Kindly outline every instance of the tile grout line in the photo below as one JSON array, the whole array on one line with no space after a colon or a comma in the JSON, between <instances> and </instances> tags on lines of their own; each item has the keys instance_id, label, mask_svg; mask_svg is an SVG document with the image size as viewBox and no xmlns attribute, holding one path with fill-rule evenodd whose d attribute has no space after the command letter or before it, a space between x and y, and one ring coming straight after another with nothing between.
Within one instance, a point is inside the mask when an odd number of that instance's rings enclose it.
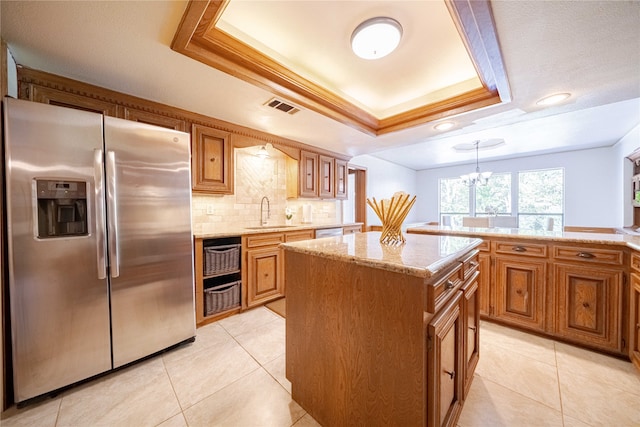
<instances>
[{"instance_id":1,"label":"tile grout line","mask_svg":"<svg viewBox=\"0 0 640 427\"><path fill-rule=\"evenodd\" d=\"M161 357L163 367L171 386L172 391L180 409L180 413L182 416L186 424L188 425L188 423L186 417L184 413L185 408L183 408L182 403L181 403L176 391L175 388L173 381L169 372L168 371L165 361L164 356ZM158 424L159 425L165 422L173 417L178 414L174 414L174 415L170 417Z\"/></svg>"},{"instance_id":2,"label":"tile grout line","mask_svg":"<svg viewBox=\"0 0 640 427\"><path fill-rule=\"evenodd\" d=\"M556 343L554 341L553 343L553 347L555 364L557 381L558 385L558 390L560 402L560 407L562 422L563 427L564 427L565 422L564 409L562 395L562 387L561 387L559 371L557 353Z\"/></svg>"}]
</instances>

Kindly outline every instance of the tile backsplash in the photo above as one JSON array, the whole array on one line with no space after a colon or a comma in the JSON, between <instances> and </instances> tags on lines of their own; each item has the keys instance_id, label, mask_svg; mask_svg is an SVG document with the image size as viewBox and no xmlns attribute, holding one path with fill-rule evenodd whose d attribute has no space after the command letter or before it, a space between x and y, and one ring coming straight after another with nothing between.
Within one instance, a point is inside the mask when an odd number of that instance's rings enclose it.
<instances>
[{"instance_id":1,"label":"tile backsplash","mask_svg":"<svg viewBox=\"0 0 640 427\"><path fill-rule=\"evenodd\" d=\"M235 229L260 225L260 215L261 201L265 195L269 200L270 212L269 224L280 225L285 223L285 209L290 208L293 213L292 224L297 225L302 223L302 206L309 203L312 207L312 224L333 224L341 222L342 202L337 200L286 199L286 168L285 155L276 149L269 149L270 157L265 159L255 156L258 147L235 149L235 194L220 196L192 194L192 211L193 233L198 234L214 233L226 228Z\"/></svg>"}]
</instances>

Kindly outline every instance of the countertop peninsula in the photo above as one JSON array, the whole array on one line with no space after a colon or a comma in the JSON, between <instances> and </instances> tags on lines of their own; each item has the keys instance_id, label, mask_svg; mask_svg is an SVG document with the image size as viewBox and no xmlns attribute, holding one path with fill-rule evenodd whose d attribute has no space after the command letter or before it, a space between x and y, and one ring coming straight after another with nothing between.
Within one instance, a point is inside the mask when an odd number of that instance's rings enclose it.
<instances>
[{"instance_id":1,"label":"countertop peninsula","mask_svg":"<svg viewBox=\"0 0 640 427\"><path fill-rule=\"evenodd\" d=\"M463 227L428 225L407 227L407 233L438 235L460 236L484 238L485 237L493 237L547 241L560 241L570 243L584 243L599 244L629 247L636 250L640 250L640 236L618 233L614 234L598 233L536 230L520 228L495 228Z\"/></svg>"}]
</instances>

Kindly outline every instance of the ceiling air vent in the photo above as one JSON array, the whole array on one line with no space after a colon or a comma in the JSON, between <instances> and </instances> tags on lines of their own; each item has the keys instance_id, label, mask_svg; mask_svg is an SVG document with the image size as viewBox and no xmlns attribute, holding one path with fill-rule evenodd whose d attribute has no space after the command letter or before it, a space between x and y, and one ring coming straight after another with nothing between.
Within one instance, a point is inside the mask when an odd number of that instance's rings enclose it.
<instances>
[{"instance_id":1,"label":"ceiling air vent","mask_svg":"<svg viewBox=\"0 0 640 427\"><path fill-rule=\"evenodd\" d=\"M297 113L300 109L283 101L276 98L272 98L272 99L265 103L264 105L284 112L291 115Z\"/></svg>"}]
</instances>

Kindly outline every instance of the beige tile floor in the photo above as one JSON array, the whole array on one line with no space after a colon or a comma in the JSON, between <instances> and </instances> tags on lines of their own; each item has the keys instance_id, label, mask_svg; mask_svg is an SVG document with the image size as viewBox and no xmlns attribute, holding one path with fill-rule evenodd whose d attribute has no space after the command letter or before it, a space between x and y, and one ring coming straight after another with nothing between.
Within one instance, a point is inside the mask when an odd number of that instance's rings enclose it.
<instances>
[{"instance_id":1,"label":"beige tile floor","mask_svg":"<svg viewBox=\"0 0 640 427\"><path fill-rule=\"evenodd\" d=\"M306 427L319 425L290 397L290 384L285 378L285 320L266 308L258 308L197 329L196 342L69 390L56 397L20 410L12 409L4 413L0 422L3 427L18 426L235 426L245 427L280 426ZM546 339L483 322L481 332L481 357L470 393L458 423L460 427L483 426L553 426L568 427L591 426L640 426L640 376L629 363Z\"/></svg>"}]
</instances>

